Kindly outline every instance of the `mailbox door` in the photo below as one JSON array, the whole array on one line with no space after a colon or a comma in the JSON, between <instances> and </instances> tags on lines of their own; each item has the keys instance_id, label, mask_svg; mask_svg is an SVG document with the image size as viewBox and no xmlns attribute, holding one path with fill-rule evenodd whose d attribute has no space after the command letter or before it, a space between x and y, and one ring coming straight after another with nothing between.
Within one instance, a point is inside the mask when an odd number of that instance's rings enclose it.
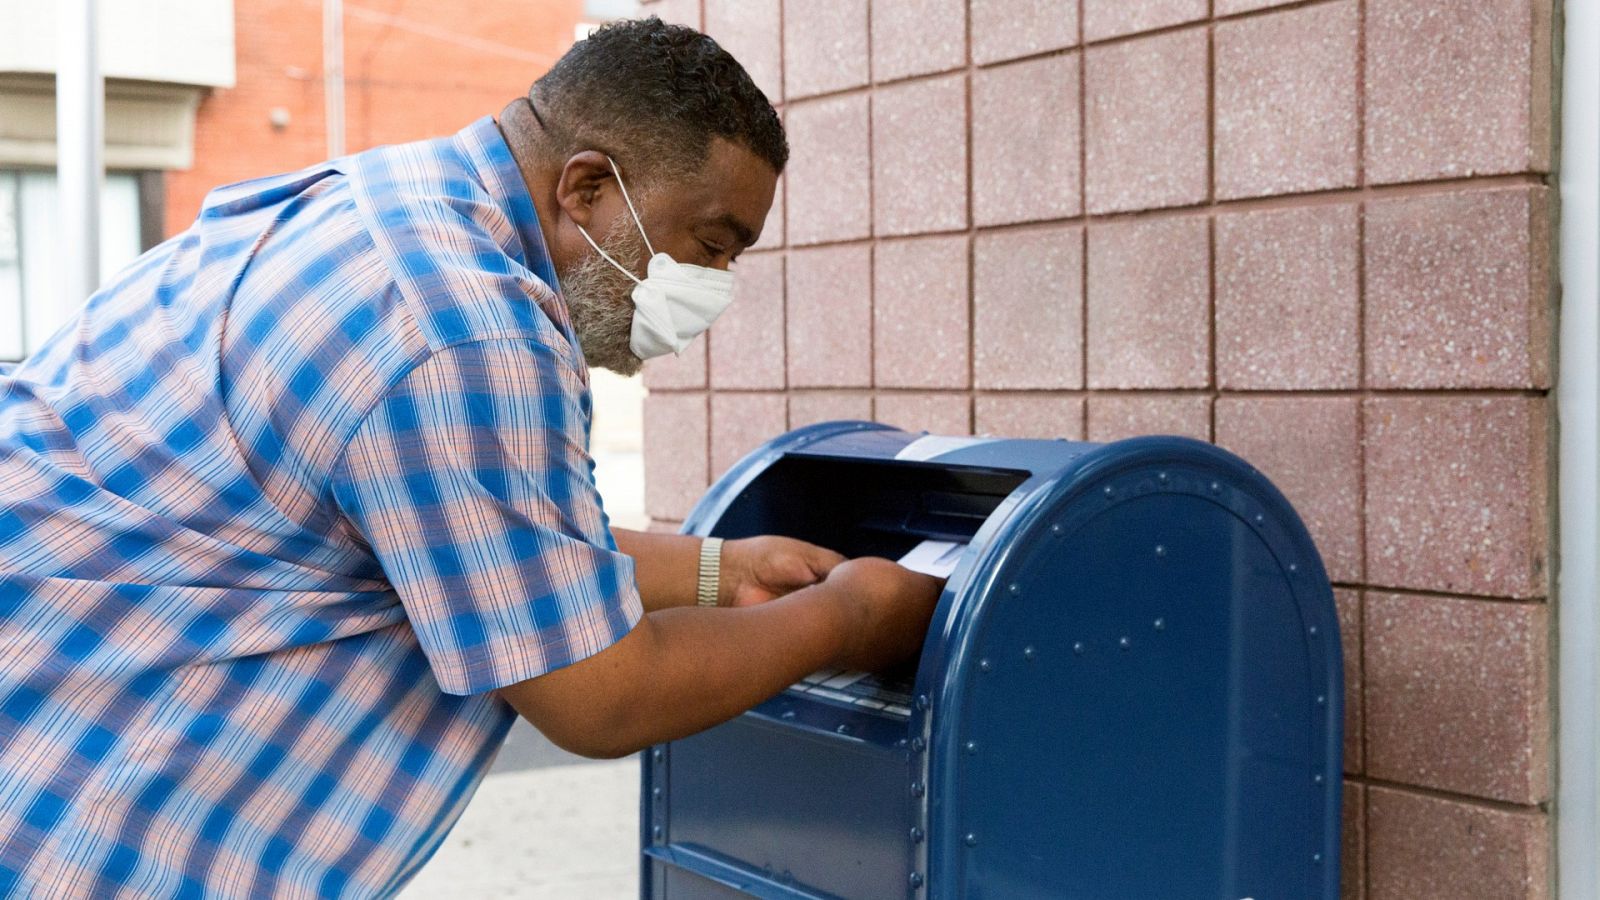
<instances>
[{"instance_id":1,"label":"mailbox door","mask_svg":"<svg viewBox=\"0 0 1600 900\"><path fill-rule=\"evenodd\" d=\"M930 896L978 898L1335 898L1338 886L1341 658L1332 596L1314 548L1281 496L1246 467L1213 451L1171 445L1141 466L1137 447L1120 449L1133 460L1061 485L1063 495L1026 512L964 601L966 626L936 702L931 793L951 799L933 819Z\"/></svg>"},{"instance_id":2,"label":"mailbox door","mask_svg":"<svg viewBox=\"0 0 1600 900\"><path fill-rule=\"evenodd\" d=\"M913 798L905 791L908 763L904 750L747 715L714 729L673 743L653 762L647 789L655 815L645 839L648 868L645 896L656 898L703 898L724 896L731 887L744 895L793 898L901 896L910 870L911 843L908 836Z\"/></svg>"}]
</instances>

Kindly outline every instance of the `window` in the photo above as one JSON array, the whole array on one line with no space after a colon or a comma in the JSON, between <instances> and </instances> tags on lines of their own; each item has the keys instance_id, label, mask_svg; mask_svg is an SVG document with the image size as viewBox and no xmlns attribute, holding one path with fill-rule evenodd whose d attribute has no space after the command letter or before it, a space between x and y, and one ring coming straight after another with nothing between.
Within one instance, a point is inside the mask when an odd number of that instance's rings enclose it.
<instances>
[{"instance_id":1,"label":"window","mask_svg":"<svg viewBox=\"0 0 1600 900\"><path fill-rule=\"evenodd\" d=\"M65 323L85 298L62 299L58 290L57 184L54 172L43 170L0 170L0 361L22 359ZM129 173L109 173L102 194L100 265L102 283L140 255L141 247L139 176Z\"/></svg>"},{"instance_id":2,"label":"window","mask_svg":"<svg viewBox=\"0 0 1600 900\"><path fill-rule=\"evenodd\" d=\"M18 186L13 173L0 173L0 361L20 359L23 354L22 317L22 289L19 245Z\"/></svg>"}]
</instances>

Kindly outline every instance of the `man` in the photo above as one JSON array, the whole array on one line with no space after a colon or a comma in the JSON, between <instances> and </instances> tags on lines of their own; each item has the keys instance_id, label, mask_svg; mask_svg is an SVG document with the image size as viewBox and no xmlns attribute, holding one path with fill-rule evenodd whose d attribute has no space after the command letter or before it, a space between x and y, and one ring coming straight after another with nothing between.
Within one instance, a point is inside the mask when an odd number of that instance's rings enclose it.
<instances>
[{"instance_id":1,"label":"man","mask_svg":"<svg viewBox=\"0 0 1600 900\"><path fill-rule=\"evenodd\" d=\"M516 712L572 751L614 757L720 723L823 666L878 667L915 652L939 586L884 560L855 560L781 537L729 542L722 557L693 537L610 533L592 482L586 362L626 372L699 332L727 299L729 265L758 237L788 152L777 116L737 63L706 36L654 20L613 25L578 45L524 97L448 139L382 149L213 192L193 227L149 253L90 300L74 323L0 381L0 893L53 896L372 896L393 893L431 855L475 788ZM696 607L698 581L711 601L726 609Z\"/></svg>"}]
</instances>

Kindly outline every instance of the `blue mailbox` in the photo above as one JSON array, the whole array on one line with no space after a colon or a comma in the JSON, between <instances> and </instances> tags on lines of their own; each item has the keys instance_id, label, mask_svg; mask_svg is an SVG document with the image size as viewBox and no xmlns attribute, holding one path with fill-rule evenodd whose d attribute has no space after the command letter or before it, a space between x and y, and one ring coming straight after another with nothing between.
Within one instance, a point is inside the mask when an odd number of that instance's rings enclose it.
<instances>
[{"instance_id":1,"label":"blue mailbox","mask_svg":"<svg viewBox=\"0 0 1600 900\"><path fill-rule=\"evenodd\" d=\"M851 556L945 555L954 565L919 659L892 673L820 672L730 722L644 754L641 827L643 898L1178 898L1299 900L1338 897L1343 659L1331 590L1317 551L1291 506L1261 474L1230 453L1188 438L1150 437L1107 443L921 436L865 422L831 422L784 434L743 459L698 503L684 529L691 534L732 538L771 533L809 540Z\"/></svg>"}]
</instances>

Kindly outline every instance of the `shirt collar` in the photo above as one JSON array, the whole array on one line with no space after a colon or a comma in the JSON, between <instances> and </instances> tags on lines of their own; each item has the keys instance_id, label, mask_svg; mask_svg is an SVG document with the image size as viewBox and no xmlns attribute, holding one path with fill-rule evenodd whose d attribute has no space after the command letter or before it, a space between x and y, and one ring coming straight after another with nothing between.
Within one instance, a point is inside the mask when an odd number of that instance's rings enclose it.
<instances>
[{"instance_id":1,"label":"shirt collar","mask_svg":"<svg viewBox=\"0 0 1600 900\"><path fill-rule=\"evenodd\" d=\"M520 240L523 264L558 294L561 290L555 268L548 251L534 204L520 170L494 119L485 115L458 133L455 140L479 177L485 189L508 217Z\"/></svg>"},{"instance_id":2,"label":"shirt collar","mask_svg":"<svg viewBox=\"0 0 1600 900\"><path fill-rule=\"evenodd\" d=\"M588 385L588 372L553 262L544 239L536 209L520 170L498 126L492 117L484 116L458 133L454 141L479 178L485 190L509 219L520 241L520 261L537 278L550 288L553 298L548 302L535 299L568 340L577 357L583 382Z\"/></svg>"}]
</instances>

